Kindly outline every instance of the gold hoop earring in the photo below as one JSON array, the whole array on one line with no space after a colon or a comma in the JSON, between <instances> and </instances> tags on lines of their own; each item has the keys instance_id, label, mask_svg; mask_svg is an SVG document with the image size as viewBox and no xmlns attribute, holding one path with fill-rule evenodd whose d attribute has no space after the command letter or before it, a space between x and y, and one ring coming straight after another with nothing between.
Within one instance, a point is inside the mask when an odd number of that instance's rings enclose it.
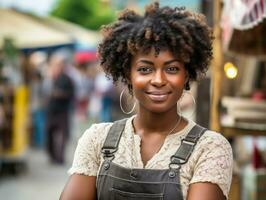
<instances>
[{"instance_id":1,"label":"gold hoop earring","mask_svg":"<svg viewBox=\"0 0 266 200\"><path fill-rule=\"evenodd\" d=\"M191 98L193 103L193 110L190 115L189 115L185 117L190 118L195 114L196 108L196 101L194 97L190 91L188 91L184 90L184 91L180 100L179 101L179 105L181 100L182 101L183 96L187 94L188 96L189 94ZM180 105L179 108L181 114L182 116L182 111Z\"/></svg>"},{"instance_id":2,"label":"gold hoop earring","mask_svg":"<svg viewBox=\"0 0 266 200\"><path fill-rule=\"evenodd\" d=\"M179 99L179 101L177 103L177 113L181 118L182 114L180 103L181 99Z\"/></svg>"},{"instance_id":3,"label":"gold hoop earring","mask_svg":"<svg viewBox=\"0 0 266 200\"><path fill-rule=\"evenodd\" d=\"M125 114L131 114L134 110L136 106L136 101L134 101L134 104L131 110L127 112L127 110L126 112L122 105L122 98L125 91L125 87L121 92L120 97L120 107L121 111Z\"/></svg>"}]
</instances>

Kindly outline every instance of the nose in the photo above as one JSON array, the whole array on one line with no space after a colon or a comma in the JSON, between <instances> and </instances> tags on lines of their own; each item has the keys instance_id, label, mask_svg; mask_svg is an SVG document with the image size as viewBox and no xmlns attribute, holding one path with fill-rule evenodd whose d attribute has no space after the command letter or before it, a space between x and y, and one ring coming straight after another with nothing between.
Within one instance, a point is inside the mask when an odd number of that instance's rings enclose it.
<instances>
[{"instance_id":1,"label":"nose","mask_svg":"<svg viewBox=\"0 0 266 200\"><path fill-rule=\"evenodd\" d=\"M166 78L163 72L159 70L157 71L153 74L151 81L151 84L157 87L161 87L165 85L166 83Z\"/></svg>"}]
</instances>

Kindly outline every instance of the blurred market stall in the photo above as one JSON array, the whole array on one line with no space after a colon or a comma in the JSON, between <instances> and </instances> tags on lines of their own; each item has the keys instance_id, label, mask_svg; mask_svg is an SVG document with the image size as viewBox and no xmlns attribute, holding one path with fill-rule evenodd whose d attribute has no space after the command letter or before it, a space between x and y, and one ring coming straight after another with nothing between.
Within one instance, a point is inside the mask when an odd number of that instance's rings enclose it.
<instances>
[{"instance_id":1,"label":"blurred market stall","mask_svg":"<svg viewBox=\"0 0 266 200\"><path fill-rule=\"evenodd\" d=\"M100 38L97 32L91 31L69 22L53 17L39 17L11 9L0 9L0 24L1 28L0 33L0 167L7 163L12 165L14 171L21 169L21 166L25 164L25 160L27 149L29 145L30 131L30 112L31 84L34 72L31 64L32 60L31 55L36 52L40 52L46 59L55 51L63 49L67 52L70 52L69 57L70 62L78 62L83 63L96 60L96 48Z\"/></svg>"},{"instance_id":2,"label":"blurred market stall","mask_svg":"<svg viewBox=\"0 0 266 200\"><path fill-rule=\"evenodd\" d=\"M225 0L214 2L214 32L215 36L214 47L214 56L212 76L212 95L211 118L211 128L223 133L232 143L234 152L235 167L230 199L236 200L240 199L249 200L265 199L266 189L265 191L266 163L266 149L264 148L266 132L266 32L266 0Z\"/></svg>"},{"instance_id":3,"label":"blurred market stall","mask_svg":"<svg viewBox=\"0 0 266 200\"><path fill-rule=\"evenodd\" d=\"M4 47L3 46L3 42L4 38L9 38L13 40L15 46L20 49L29 49L52 46L69 45L73 44L73 40L68 35L53 28L48 26L43 25L37 22L37 21L26 15L17 11L10 9L0 9L0 24L1 28L0 33L0 48Z\"/></svg>"},{"instance_id":4,"label":"blurred market stall","mask_svg":"<svg viewBox=\"0 0 266 200\"><path fill-rule=\"evenodd\" d=\"M89 30L71 22L58 18L50 16L46 17L40 17L31 15L27 15L39 23L52 28L55 30L62 32L72 39L74 43L74 57L77 62L82 63L90 61L95 61L96 59L96 49L101 39L101 38L100 34L96 31Z\"/></svg>"}]
</instances>

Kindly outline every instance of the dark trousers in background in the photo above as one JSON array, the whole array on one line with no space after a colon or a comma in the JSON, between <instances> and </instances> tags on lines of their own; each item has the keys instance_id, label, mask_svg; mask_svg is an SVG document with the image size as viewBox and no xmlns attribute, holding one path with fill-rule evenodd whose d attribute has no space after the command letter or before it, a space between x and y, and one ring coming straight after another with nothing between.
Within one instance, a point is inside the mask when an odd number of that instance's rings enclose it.
<instances>
[{"instance_id":1,"label":"dark trousers in background","mask_svg":"<svg viewBox=\"0 0 266 200\"><path fill-rule=\"evenodd\" d=\"M68 139L69 135L69 113L65 112L63 113L56 113L48 114L47 117L47 124L46 128L47 138L47 146L48 154L52 162L60 164L64 164L64 155L66 143Z\"/></svg>"}]
</instances>

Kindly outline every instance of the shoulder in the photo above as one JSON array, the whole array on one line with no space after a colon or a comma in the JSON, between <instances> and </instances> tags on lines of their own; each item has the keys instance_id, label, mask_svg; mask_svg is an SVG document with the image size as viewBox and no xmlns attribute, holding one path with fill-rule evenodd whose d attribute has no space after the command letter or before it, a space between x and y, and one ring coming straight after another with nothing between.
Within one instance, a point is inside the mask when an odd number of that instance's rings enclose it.
<instances>
[{"instance_id":1,"label":"shoulder","mask_svg":"<svg viewBox=\"0 0 266 200\"><path fill-rule=\"evenodd\" d=\"M105 140L110 129L113 125L116 122L108 122L106 123L96 123L91 125L83 134L79 140L79 143L83 143L84 145L88 145L88 143L98 146L100 149L99 145L102 146L104 141ZM129 119L126 120L129 121Z\"/></svg>"},{"instance_id":2,"label":"shoulder","mask_svg":"<svg viewBox=\"0 0 266 200\"><path fill-rule=\"evenodd\" d=\"M233 164L233 155L231 146L227 139L221 134L213 131L207 130L201 137L196 145L194 154L193 159L193 171L194 171L192 179L189 183L204 182L210 182L216 184L220 187L224 194L227 198L229 192L232 178Z\"/></svg>"},{"instance_id":3,"label":"shoulder","mask_svg":"<svg viewBox=\"0 0 266 200\"><path fill-rule=\"evenodd\" d=\"M72 174L82 174L90 176L96 176L98 169L100 165L100 152L102 144L104 140L105 135L107 134L108 130L112 123L102 123L98 124L93 124L90 128L85 131L79 140L75 152L72 166L67 173Z\"/></svg>"},{"instance_id":4,"label":"shoulder","mask_svg":"<svg viewBox=\"0 0 266 200\"><path fill-rule=\"evenodd\" d=\"M94 135L100 133L102 133L108 131L113 124L113 122L108 122L104 123L95 123L90 126L90 128L86 129L86 130L83 135L83 136Z\"/></svg>"},{"instance_id":5,"label":"shoulder","mask_svg":"<svg viewBox=\"0 0 266 200\"><path fill-rule=\"evenodd\" d=\"M227 139L220 133L210 130L206 130L200 138L196 144L189 161L189 165L194 169L200 166L207 165L203 167L205 168L209 166L210 167L213 165L219 165L219 167L227 167L231 169L233 164L233 154L231 145ZM192 122L191 124L192 124L194 123L193 127L197 123ZM219 162L224 162L222 163Z\"/></svg>"},{"instance_id":6,"label":"shoulder","mask_svg":"<svg viewBox=\"0 0 266 200\"><path fill-rule=\"evenodd\" d=\"M194 154L197 158L198 162L200 162L212 159L217 161L218 160L223 160L227 162L223 164L229 165L228 166L232 164L233 156L232 148L231 145L227 139L220 133L214 131L208 130L205 131L205 132L200 138L198 142L195 147Z\"/></svg>"},{"instance_id":7,"label":"shoulder","mask_svg":"<svg viewBox=\"0 0 266 200\"><path fill-rule=\"evenodd\" d=\"M91 143L92 141L95 145L96 144L100 142L105 139L110 127L114 124L110 122L111 123L97 123L93 124L86 130L85 131L79 140L79 144L81 142L86 144L87 143Z\"/></svg>"},{"instance_id":8,"label":"shoulder","mask_svg":"<svg viewBox=\"0 0 266 200\"><path fill-rule=\"evenodd\" d=\"M206 130L199 140L197 146L203 150L206 151L214 151L223 150L227 152L228 153L232 154L232 149L230 144L228 140L220 133L214 131L208 130Z\"/></svg>"},{"instance_id":9,"label":"shoulder","mask_svg":"<svg viewBox=\"0 0 266 200\"><path fill-rule=\"evenodd\" d=\"M212 148L217 147L216 150L219 146L220 147L229 151L232 151L231 145L230 144L226 138L220 133L210 130L207 129L199 139L195 147L195 150L202 151L206 151L211 150L211 151L215 150ZM192 129L195 125L198 125L195 122L187 118L188 124L183 131L183 137L185 137Z\"/></svg>"}]
</instances>

